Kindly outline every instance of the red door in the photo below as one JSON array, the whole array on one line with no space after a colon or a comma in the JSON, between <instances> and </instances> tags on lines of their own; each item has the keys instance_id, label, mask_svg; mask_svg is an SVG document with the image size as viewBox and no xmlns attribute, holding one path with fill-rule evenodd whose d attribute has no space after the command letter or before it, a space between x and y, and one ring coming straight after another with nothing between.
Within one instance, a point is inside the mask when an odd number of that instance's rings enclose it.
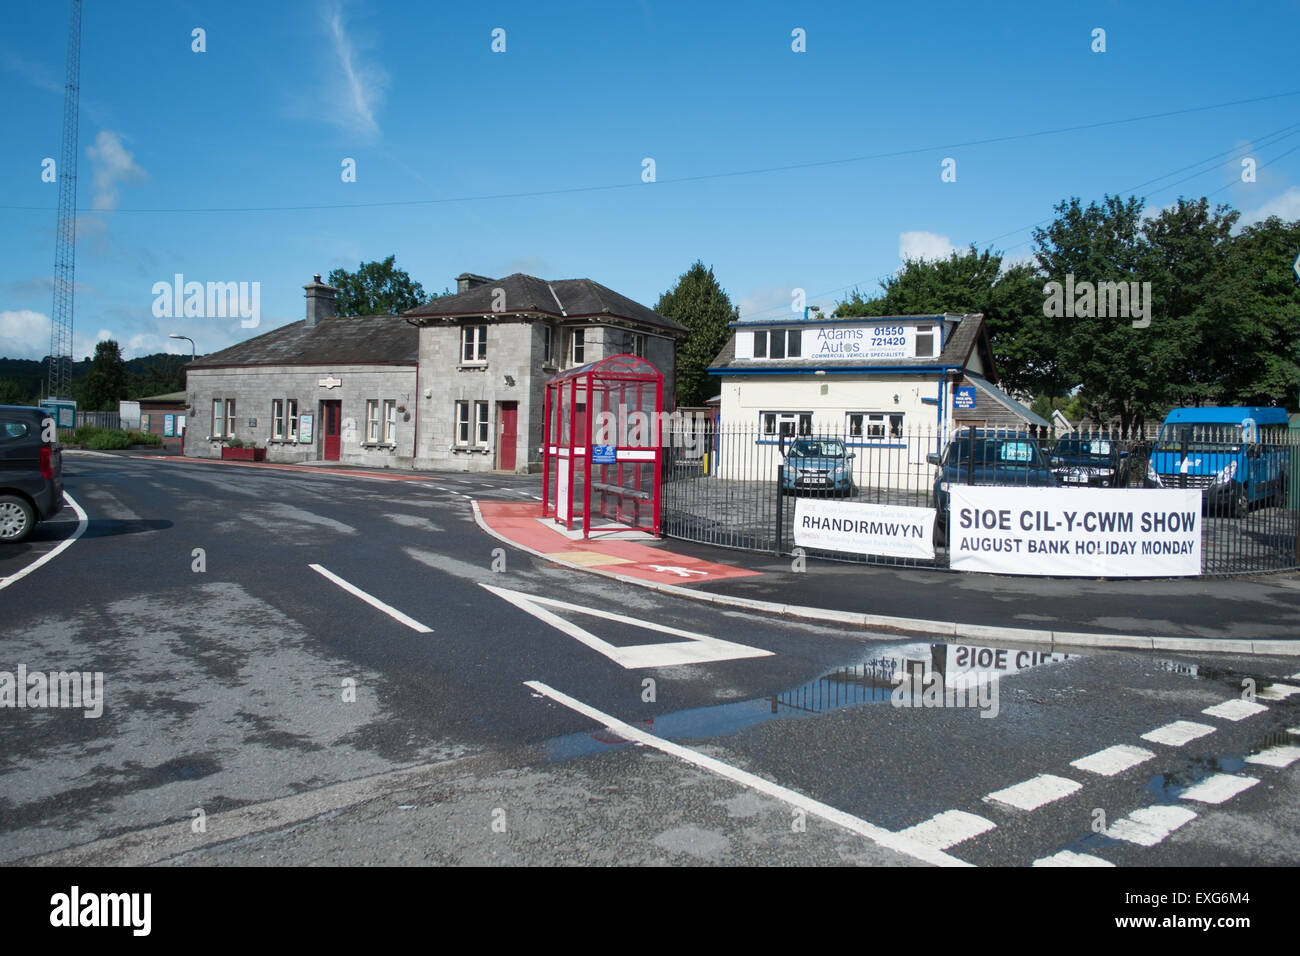
<instances>
[{"instance_id":1,"label":"red door","mask_svg":"<svg viewBox=\"0 0 1300 956\"><path fill-rule=\"evenodd\" d=\"M323 445L323 459L329 461L338 461L340 457L341 407L341 401L326 401L322 403Z\"/></svg>"},{"instance_id":2,"label":"red door","mask_svg":"<svg viewBox=\"0 0 1300 956\"><path fill-rule=\"evenodd\" d=\"M513 471L516 466L517 426L517 402L505 402L500 404L500 418L498 452L498 469Z\"/></svg>"}]
</instances>

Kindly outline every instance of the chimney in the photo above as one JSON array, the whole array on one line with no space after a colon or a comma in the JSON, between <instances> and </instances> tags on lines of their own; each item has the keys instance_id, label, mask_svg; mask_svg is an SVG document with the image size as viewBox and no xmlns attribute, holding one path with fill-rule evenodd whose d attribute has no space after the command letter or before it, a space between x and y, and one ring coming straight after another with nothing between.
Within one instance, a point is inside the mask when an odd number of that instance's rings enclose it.
<instances>
[{"instance_id":1,"label":"chimney","mask_svg":"<svg viewBox=\"0 0 1300 956\"><path fill-rule=\"evenodd\" d=\"M457 293L463 293L479 286L488 284L494 281L492 278L466 272L457 276Z\"/></svg>"},{"instance_id":2,"label":"chimney","mask_svg":"<svg viewBox=\"0 0 1300 956\"><path fill-rule=\"evenodd\" d=\"M313 329L319 320L336 316L335 303L336 289L322 282L320 274L315 274L312 282L305 286L306 308L306 326Z\"/></svg>"}]
</instances>

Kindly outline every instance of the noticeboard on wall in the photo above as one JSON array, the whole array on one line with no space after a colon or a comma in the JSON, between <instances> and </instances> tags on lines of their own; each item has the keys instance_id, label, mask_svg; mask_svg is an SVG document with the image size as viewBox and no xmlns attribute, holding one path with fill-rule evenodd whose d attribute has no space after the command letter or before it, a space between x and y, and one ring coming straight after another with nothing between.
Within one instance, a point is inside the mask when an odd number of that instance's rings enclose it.
<instances>
[{"instance_id":1,"label":"noticeboard on wall","mask_svg":"<svg viewBox=\"0 0 1300 956\"><path fill-rule=\"evenodd\" d=\"M163 433L164 437L175 437L175 414L164 414L164 428Z\"/></svg>"},{"instance_id":2,"label":"noticeboard on wall","mask_svg":"<svg viewBox=\"0 0 1300 956\"><path fill-rule=\"evenodd\" d=\"M313 427L314 417L311 413L301 415L299 419L299 441L304 444L311 443L313 439Z\"/></svg>"}]
</instances>

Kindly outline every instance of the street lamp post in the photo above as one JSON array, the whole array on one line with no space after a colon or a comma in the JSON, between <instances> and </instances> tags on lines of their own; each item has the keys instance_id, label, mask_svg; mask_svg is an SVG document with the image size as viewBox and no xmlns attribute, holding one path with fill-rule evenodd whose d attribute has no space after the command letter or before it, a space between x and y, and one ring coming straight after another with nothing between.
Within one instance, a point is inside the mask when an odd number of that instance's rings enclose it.
<instances>
[{"instance_id":1,"label":"street lamp post","mask_svg":"<svg viewBox=\"0 0 1300 956\"><path fill-rule=\"evenodd\" d=\"M192 354L191 358L191 362L196 361L196 348L194 340L187 336L171 333L170 338L188 341L191 345ZM188 376L186 376L185 386L186 400L186 421L188 425L188 414L190 410L188 403L189 399L188 390ZM181 430L181 454L184 455L186 427Z\"/></svg>"}]
</instances>

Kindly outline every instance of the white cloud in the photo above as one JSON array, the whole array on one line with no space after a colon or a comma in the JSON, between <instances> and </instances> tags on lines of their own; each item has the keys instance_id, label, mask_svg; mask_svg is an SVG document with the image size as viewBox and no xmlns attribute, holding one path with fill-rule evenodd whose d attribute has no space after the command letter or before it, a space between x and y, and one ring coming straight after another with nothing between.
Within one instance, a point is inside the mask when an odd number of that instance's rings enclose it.
<instances>
[{"instance_id":1,"label":"white cloud","mask_svg":"<svg viewBox=\"0 0 1300 956\"><path fill-rule=\"evenodd\" d=\"M1288 222L1300 219L1300 187L1292 186L1282 193L1275 196L1256 209L1244 213L1239 221L1238 226L1242 227L1263 221L1269 217L1275 215Z\"/></svg>"},{"instance_id":2,"label":"white cloud","mask_svg":"<svg viewBox=\"0 0 1300 956\"><path fill-rule=\"evenodd\" d=\"M51 332L51 321L48 315L31 310L0 310L0 357L41 360L49 351Z\"/></svg>"},{"instance_id":3,"label":"white cloud","mask_svg":"<svg viewBox=\"0 0 1300 956\"><path fill-rule=\"evenodd\" d=\"M348 131L374 135L380 133L375 113L382 104L385 89L388 83L388 74L377 63L364 60L360 50L361 42L349 32L341 2L327 4L324 13L325 27L337 61L336 69L330 71L329 91L327 95L330 106L323 115Z\"/></svg>"},{"instance_id":4,"label":"white cloud","mask_svg":"<svg viewBox=\"0 0 1300 956\"><path fill-rule=\"evenodd\" d=\"M95 210L111 210L117 207L119 187L125 183L142 182L148 178L146 172L134 162L133 154L125 148L118 134L110 130L100 130L93 145L87 148L87 155L92 163L94 194L92 206Z\"/></svg>"},{"instance_id":5,"label":"white cloud","mask_svg":"<svg viewBox=\"0 0 1300 956\"><path fill-rule=\"evenodd\" d=\"M910 259L938 260L947 259L955 249L948 237L925 231L908 231L899 234L899 259L904 262Z\"/></svg>"}]
</instances>

